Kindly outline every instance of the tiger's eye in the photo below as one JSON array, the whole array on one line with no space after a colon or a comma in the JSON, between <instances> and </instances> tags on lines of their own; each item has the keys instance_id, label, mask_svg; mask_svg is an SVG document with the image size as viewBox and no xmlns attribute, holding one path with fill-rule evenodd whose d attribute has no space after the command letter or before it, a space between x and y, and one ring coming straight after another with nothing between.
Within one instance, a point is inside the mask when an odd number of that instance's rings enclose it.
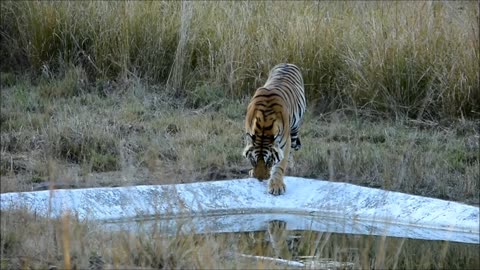
<instances>
[{"instance_id":1,"label":"tiger's eye","mask_svg":"<svg viewBox=\"0 0 480 270\"><path fill-rule=\"evenodd\" d=\"M266 166L270 168L273 166L274 161L273 156L270 156L266 161Z\"/></svg>"}]
</instances>

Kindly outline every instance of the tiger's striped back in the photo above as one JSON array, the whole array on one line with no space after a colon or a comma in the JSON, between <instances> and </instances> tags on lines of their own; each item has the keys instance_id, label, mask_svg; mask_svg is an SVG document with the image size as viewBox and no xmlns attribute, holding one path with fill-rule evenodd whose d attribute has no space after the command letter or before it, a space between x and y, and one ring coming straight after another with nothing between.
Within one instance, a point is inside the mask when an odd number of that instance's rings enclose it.
<instances>
[{"instance_id":1,"label":"tiger's striped back","mask_svg":"<svg viewBox=\"0 0 480 270\"><path fill-rule=\"evenodd\" d=\"M293 149L298 150L301 146L301 145L298 139L298 130L303 122L303 118L306 108L306 100L304 90L304 84L302 75L298 67L292 64L278 64L270 72L267 81L263 87L270 90L277 91L277 94L287 101L287 107L291 116L290 129Z\"/></svg>"},{"instance_id":2,"label":"tiger's striped back","mask_svg":"<svg viewBox=\"0 0 480 270\"><path fill-rule=\"evenodd\" d=\"M248 105L245 126L247 137L247 145L244 151L244 156L249 159L253 167L250 174L260 180L270 178L269 183L269 192L276 195L283 193L285 189L283 182L283 176L285 171L290 148L297 150L301 147L298 131L303 121L303 117L306 107L306 100L304 92L304 85L301 73L298 67L292 64L279 64L270 71L269 76L265 85L257 89L251 101Z\"/></svg>"}]
</instances>

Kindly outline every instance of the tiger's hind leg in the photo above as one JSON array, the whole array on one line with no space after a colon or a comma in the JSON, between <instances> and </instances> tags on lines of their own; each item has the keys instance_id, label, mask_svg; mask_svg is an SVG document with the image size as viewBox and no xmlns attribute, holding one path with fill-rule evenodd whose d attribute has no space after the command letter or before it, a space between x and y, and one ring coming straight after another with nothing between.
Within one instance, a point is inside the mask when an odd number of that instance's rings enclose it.
<instances>
[{"instance_id":1,"label":"tiger's hind leg","mask_svg":"<svg viewBox=\"0 0 480 270\"><path fill-rule=\"evenodd\" d=\"M291 146L292 145L291 147L296 151L298 151L301 147L302 145L300 140L299 137L296 137L295 140L292 136Z\"/></svg>"},{"instance_id":2,"label":"tiger's hind leg","mask_svg":"<svg viewBox=\"0 0 480 270\"><path fill-rule=\"evenodd\" d=\"M297 131L291 133L291 148L295 150L296 151L300 149L302 145Z\"/></svg>"}]
</instances>

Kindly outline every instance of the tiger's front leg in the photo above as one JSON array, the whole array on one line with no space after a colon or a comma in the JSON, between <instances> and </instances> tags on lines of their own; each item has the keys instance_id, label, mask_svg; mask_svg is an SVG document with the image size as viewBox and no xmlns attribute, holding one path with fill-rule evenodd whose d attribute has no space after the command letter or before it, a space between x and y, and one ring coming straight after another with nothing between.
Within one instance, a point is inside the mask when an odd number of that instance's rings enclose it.
<instances>
[{"instance_id":1,"label":"tiger's front leg","mask_svg":"<svg viewBox=\"0 0 480 270\"><path fill-rule=\"evenodd\" d=\"M277 164L272 168L271 174L271 178L269 179L268 186L268 192L271 194L276 195L280 195L286 192L286 186L284 182L284 176L287 168L288 158L290 153L291 141L288 137L286 146L285 146L283 151L284 151L283 159Z\"/></svg>"}]
</instances>

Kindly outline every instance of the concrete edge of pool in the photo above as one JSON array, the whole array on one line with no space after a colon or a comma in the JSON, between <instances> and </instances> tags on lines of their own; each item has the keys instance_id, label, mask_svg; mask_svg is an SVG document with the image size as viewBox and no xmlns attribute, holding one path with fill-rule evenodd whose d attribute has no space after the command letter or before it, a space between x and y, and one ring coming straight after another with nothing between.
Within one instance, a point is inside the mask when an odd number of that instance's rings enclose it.
<instances>
[{"instance_id":1,"label":"concrete edge of pool","mask_svg":"<svg viewBox=\"0 0 480 270\"><path fill-rule=\"evenodd\" d=\"M470 243L480 243L479 228L479 208L455 202L363 187L350 184L293 177L286 177L287 192L280 196L273 196L267 193L266 182L260 182L255 179L226 180L185 184L78 189L11 193L0 194L0 210L26 208L40 215L58 217L67 211L73 212L83 219L101 221L111 228L135 229L146 224L161 224L167 228L171 228L181 220L189 223L196 232L239 232L265 229L269 220L282 220L287 222L287 230L313 230L346 233L382 235L431 240L443 240Z\"/></svg>"}]
</instances>

